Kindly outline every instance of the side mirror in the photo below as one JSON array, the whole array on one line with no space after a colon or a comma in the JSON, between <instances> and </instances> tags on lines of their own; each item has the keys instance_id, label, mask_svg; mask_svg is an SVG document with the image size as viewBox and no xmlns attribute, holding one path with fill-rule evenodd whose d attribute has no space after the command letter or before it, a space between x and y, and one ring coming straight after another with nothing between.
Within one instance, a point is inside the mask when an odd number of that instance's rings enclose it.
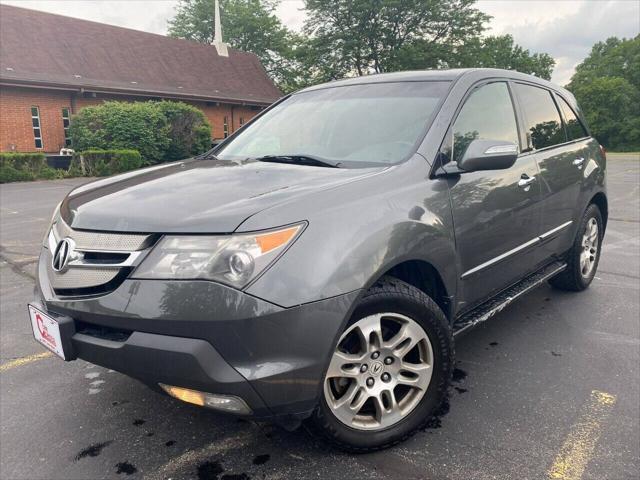
<instances>
[{"instance_id":1,"label":"side mirror","mask_svg":"<svg viewBox=\"0 0 640 480\"><path fill-rule=\"evenodd\" d=\"M519 147L515 143L496 140L492 140L474 139L468 146L462 158L458 163L458 169L464 172L469 172L485 170L498 170L511 168L517 159Z\"/></svg>"}]
</instances>

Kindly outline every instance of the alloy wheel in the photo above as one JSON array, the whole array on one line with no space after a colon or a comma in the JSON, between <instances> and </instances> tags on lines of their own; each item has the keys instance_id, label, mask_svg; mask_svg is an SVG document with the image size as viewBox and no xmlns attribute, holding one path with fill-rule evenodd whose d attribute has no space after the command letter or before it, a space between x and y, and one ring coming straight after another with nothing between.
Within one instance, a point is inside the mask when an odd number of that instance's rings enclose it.
<instances>
[{"instance_id":1,"label":"alloy wheel","mask_svg":"<svg viewBox=\"0 0 640 480\"><path fill-rule=\"evenodd\" d=\"M417 322L406 316L395 313L383 313L365 317L351 325L342 336L331 359L324 383L324 397L335 417L347 426L360 430L380 430L395 425L409 414L418 405L425 394L430 383L433 370L433 351L431 343L425 331Z\"/></svg>"},{"instance_id":2,"label":"alloy wheel","mask_svg":"<svg viewBox=\"0 0 640 480\"><path fill-rule=\"evenodd\" d=\"M596 262L599 244L599 232L597 220L592 217L587 223L582 240L582 250L580 254L580 270L581 274L584 278L588 278L592 273Z\"/></svg>"}]
</instances>

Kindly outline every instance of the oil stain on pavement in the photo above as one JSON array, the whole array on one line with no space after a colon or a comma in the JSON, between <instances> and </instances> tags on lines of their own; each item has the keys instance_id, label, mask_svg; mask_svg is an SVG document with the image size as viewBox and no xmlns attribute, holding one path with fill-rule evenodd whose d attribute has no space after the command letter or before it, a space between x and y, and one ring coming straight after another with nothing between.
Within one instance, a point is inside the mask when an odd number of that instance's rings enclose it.
<instances>
[{"instance_id":1,"label":"oil stain on pavement","mask_svg":"<svg viewBox=\"0 0 640 480\"><path fill-rule=\"evenodd\" d=\"M97 457L102 451L106 447L113 443L113 439L108 441L94 444L82 450L75 456L74 461L78 461L86 457Z\"/></svg>"},{"instance_id":2,"label":"oil stain on pavement","mask_svg":"<svg viewBox=\"0 0 640 480\"><path fill-rule=\"evenodd\" d=\"M225 471L219 461L206 461L200 464L199 464L197 468L198 480L218 480L220 474Z\"/></svg>"},{"instance_id":3,"label":"oil stain on pavement","mask_svg":"<svg viewBox=\"0 0 640 480\"><path fill-rule=\"evenodd\" d=\"M255 457L254 458L252 462L255 465L262 465L269 461L271 455L267 454L263 454Z\"/></svg>"},{"instance_id":4,"label":"oil stain on pavement","mask_svg":"<svg viewBox=\"0 0 640 480\"><path fill-rule=\"evenodd\" d=\"M437 429L442 427L442 418L450 412L450 403L449 401L451 389L455 389L460 394L467 392L467 389L459 386L467 377L467 372L459 368L455 368L452 374L452 382L441 404L429 420L424 425L421 431L425 431L429 429Z\"/></svg>"},{"instance_id":5,"label":"oil stain on pavement","mask_svg":"<svg viewBox=\"0 0 640 480\"><path fill-rule=\"evenodd\" d=\"M467 374L464 370L457 368L455 368L452 375L452 381L455 383L463 381L467 376Z\"/></svg>"},{"instance_id":6,"label":"oil stain on pavement","mask_svg":"<svg viewBox=\"0 0 640 480\"><path fill-rule=\"evenodd\" d=\"M120 474L131 475L137 472L137 468L133 465L127 461L123 461L125 462L120 462L115 465L116 469L116 474Z\"/></svg>"}]
</instances>

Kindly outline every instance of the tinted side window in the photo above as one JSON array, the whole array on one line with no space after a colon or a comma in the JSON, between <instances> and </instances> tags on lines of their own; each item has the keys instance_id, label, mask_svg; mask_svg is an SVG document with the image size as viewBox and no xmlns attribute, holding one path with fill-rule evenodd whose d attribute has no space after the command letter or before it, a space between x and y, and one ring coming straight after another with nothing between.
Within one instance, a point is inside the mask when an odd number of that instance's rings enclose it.
<instances>
[{"instance_id":1,"label":"tinted side window","mask_svg":"<svg viewBox=\"0 0 640 480\"><path fill-rule=\"evenodd\" d=\"M519 144L516 120L507 85L503 82L497 82L482 86L473 92L468 98L459 113L453 127L453 154L452 159L457 162L461 159L471 141L475 139L498 140L508 141Z\"/></svg>"},{"instance_id":2,"label":"tinted side window","mask_svg":"<svg viewBox=\"0 0 640 480\"><path fill-rule=\"evenodd\" d=\"M557 96L565 121L567 140L574 140L588 136L587 133L582 124L576 116L573 110L562 97Z\"/></svg>"},{"instance_id":3,"label":"tinted side window","mask_svg":"<svg viewBox=\"0 0 640 480\"><path fill-rule=\"evenodd\" d=\"M566 142L565 134L563 130L560 115L557 109L550 92L544 89L528 85L520 84L516 84L515 87L525 119L525 125L530 144L535 149L539 149Z\"/></svg>"}]
</instances>

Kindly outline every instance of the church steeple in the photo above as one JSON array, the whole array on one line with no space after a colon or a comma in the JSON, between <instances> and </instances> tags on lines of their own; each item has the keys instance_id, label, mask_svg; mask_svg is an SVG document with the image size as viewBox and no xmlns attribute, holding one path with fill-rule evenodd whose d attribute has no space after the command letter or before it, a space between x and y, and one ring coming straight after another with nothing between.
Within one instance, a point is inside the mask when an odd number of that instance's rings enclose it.
<instances>
[{"instance_id":1,"label":"church steeple","mask_svg":"<svg viewBox=\"0 0 640 480\"><path fill-rule=\"evenodd\" d=\"M219 0L215 0L214 9L214 37L213 44L215 47L219 56L228 57L228 53L227 44L223 42L222 35L222 31L220 15Z\"/></svg>"}]
</instances>

